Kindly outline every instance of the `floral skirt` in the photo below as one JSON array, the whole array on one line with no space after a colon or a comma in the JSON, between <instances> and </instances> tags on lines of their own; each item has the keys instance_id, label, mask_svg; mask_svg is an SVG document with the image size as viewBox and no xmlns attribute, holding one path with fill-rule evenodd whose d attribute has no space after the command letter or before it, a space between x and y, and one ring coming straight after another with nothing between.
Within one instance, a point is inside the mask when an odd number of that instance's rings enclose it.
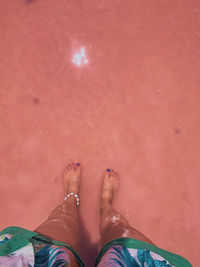
<instances>
[{"instance_id":1,"label":"floral skirt","mask_svg":"<svg viewBox=\"0 0 200 267\"><path fill-rule=\"evenodd\" d=\"M27 267L39 266L60 267L68 266L83 267L84 264L77 252L69 245L55 240L51 240L34 232L18 227L9 227L0 232L0 266L8 267L14 267L18 266ZM190 267L192 266L185 258L157 247L151 244L131 238L119 238L107 243L101 250L95 262L95 266L102 267L119 267L117 266L125 267L129 266L138 267L168 267L172 266L181 267Z\"/></svg>"}]
</instances>

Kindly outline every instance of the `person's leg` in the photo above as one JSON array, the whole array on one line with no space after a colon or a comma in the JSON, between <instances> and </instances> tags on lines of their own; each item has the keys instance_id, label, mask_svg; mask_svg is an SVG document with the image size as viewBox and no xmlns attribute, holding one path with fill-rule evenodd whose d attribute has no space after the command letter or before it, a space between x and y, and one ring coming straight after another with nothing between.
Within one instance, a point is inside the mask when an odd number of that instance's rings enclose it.
<instances>
[{"instance_id":1,"label":"person's leg","mask_svg":"<svg viewBox=\"0 0 200 267\"><path fill-rule=\"evenodd\" d=\"M115 210L112 206L113 195L119 183L119 178L117 173L109 170L105 172L102 194L101 199L101 208L100 229L100 233L101 237L99 245L99 251L107 243L114 239L124 237L129 237L149 243L154 245L155 244L144 235L140 232L132 227L129 223L120 213Z\"/></svg>"},{"instance_id":2,"label":"person's leg","mask_svg":"<svg viewBox=\"0 0 200 267\"><path fill-rule=\"evenodd\" d=\"M77 201L74 195L73 195L68 198L60 205L53 210L46 221L42 223L39 227L37 227L34 231L40 234L55 240L64 242L70 245L79 253L80 249L80 234L78 218L78 210ZM80 167L73 163L65 169L64 174L64 183L66 195L72 192L78 194L79 183L80 173Z\"/></svg>"}]
</instances>

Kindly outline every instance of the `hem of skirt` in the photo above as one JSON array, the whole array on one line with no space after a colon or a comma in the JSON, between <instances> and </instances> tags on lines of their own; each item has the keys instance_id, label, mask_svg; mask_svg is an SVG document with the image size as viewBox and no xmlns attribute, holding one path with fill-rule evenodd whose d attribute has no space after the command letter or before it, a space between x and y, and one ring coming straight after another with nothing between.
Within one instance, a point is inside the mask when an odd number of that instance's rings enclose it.
<instances>
[{"instance_id":1,"label":"hem of skirt","mask_svg":"<svg viewBox=\"0 0 200 267\"><path fill-rule=\"evenodd\" d=\"M4 256L16 250L21 248L31 242L31 239L37 240L37 241L56 245L65 247L71 251L74 255L80 267L84 267L85 266L82 260L76 251L69 245L63 242L55 240L50 239L33 231L28 230L20 227L13 226L3 229L0 233L0 235L5 234L12 234L15 236L9 240L1 245L0 254L0 256Z\"/></svg>"},{"instance_id":2,"label":"hem of skirt","mask_svg":"<svg viewBox=\"0 0 200 267\"><path fill-rule=\"evenodd\" d=\"M133 238L125 237L126 238L121 238L115 239L105 244L99 253L95 263L95 267L96 266L99 264L102 257L110 247L118 245L125 246L126 248L139 249L147 249L157 254L158 254L164 258L171 264L176 266L177 267L192 267L191 263L185 258L181 256L162 249L158 247L153 245Z\"/></svg>"}]
</instances>

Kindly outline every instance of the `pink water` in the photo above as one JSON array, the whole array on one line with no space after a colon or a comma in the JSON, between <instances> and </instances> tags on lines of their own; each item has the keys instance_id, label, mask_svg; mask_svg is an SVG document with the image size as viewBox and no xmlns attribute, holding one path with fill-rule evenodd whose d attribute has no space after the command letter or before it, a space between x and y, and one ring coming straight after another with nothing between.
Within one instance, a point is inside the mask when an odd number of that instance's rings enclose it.
<instances>
[{"instance_id":1,"label":"pink water","mask_svg":"<svg viewBox=\"0 0 200 267\"><path fill-rule=\"evenodd\" d=\"M200 70L200 2L193 0L160 1L128 0L112 0L85 1L77 0L19 1L3 0L0 7L0 85L0 142L1 146L0 175L1 182L0 191L1 229L11 225L23 227L32 230L45 220L51 210L63 200L62 171L70 161L81 162L82 170L80 198L81 204L80 209L83 221L87 230L88 248L98 241L99 199L104 168L112 168L120 173L120 185L114 205L130 222L134 227L141 231L160 247L186 257L194 266L198 266L199 260L200 233L199 229L200 177L199 161L200 153L200 128L199 123L200 107L199 102ZM85 52L80 54L83 47Z\"/></svg>"}]
</instances>

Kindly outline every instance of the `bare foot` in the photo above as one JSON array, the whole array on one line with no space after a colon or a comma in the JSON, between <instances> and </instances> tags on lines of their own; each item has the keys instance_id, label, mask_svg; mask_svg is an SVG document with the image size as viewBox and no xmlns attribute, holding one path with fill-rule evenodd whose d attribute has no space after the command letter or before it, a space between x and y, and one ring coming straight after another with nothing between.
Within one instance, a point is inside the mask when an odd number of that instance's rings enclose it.
<instances>
[{"instance_id":1,"label":"bare foot","mask_svg":"<svg viewBox=\"0 0 200 267\"><path fill-rule=\"evenodd\" d=\"M101 208L102 208L106 205L111 205L112 203L114 193L116 190L119 184L119 178L118 173L112 170L110 171L105 171L105 175L103 185L102 195L101 200Z\"/></svg>"},{"instance_id":2,"label":"bare foot","mask_svg":"<svg viewBox=\"0 0 200 267\"><path fill-rule=\"evenodd\" d=\"M68 165L64 171L64 184L66 195L72 192L76 194L78 194L79 190L80 171L80 163L79 166L75 163L72 163Z\"/></svg>"}]
</instances>

